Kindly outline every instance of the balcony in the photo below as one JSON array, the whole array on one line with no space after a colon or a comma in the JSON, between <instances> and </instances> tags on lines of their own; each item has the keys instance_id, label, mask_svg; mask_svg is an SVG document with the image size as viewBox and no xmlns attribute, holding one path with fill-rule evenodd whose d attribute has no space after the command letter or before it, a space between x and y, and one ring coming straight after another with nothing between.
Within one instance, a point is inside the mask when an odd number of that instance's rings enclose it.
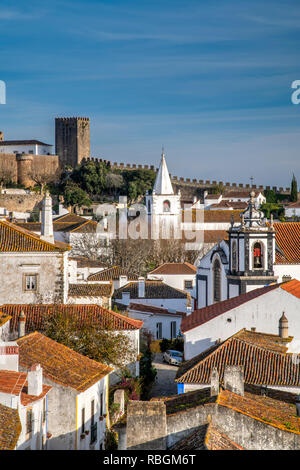
<instances>
[{"instance_id":1,"label":"balcony","mask_svg":"<svg viewBox=\"0 0 300 470\"><path fill-rule=\"evenodd\" d=\"M90 444L92 444L96 442L97 440L97 422L92 425L91 426L91 437Z\"/></svg>"}]
</instances>

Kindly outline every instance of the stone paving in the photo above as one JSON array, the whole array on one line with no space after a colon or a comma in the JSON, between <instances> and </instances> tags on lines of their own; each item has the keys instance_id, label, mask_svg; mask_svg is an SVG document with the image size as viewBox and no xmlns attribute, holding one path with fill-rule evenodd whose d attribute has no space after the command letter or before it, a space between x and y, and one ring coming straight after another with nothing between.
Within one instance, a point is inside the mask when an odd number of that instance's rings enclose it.
<instances>
[{"instance_id":1,"label":"stone paving","mask_svg":"<svg viewBox=\"0 0 300 470\"><path fill-rule=\"evenodd\" d=\"M177 394L177 385L174 381L178 367L167 363L163 362L163 353L154 353L153 356L153 365L157 370L157 376L150 393L150 397L167 396Z\"/></svg>"}]
</instances>

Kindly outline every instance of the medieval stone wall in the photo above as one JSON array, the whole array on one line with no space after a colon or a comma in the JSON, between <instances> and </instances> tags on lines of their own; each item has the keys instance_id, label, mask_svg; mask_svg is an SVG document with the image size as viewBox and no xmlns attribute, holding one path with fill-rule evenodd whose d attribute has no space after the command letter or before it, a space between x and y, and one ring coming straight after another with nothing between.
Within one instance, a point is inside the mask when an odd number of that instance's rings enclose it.
<instances>
[{"instance_id":1,"label":"medieval stone wall","mask_svg":"<svg viewBox=\"0 0 300 470\"><path fill-rule=\"evenodd\" d=\"M38 155L16 154L0 154L0 176L1 180L22 184L27 187L34 184L38 181L45 182L55 181L59 179L60 168L59 161L59 157L56 155Z\"/></svg>"},{"instance_id":2,"label":"medieval stone wall","mask_svg":"<svg viewBox=\"0 0 300 470\"><path fill-rule=\"evenodd\" d=\"M205 190L210 191L218 186L222 186L226 192L233 191L244 191L246 190L250 192L251 189L262 191L267 190L273 190L278 193L285 195L290 195L290 187L265 186L252 184L232 183L224 181L208 180L185 178L171 175L170 174L173 186L176 191L181 190L182 196L184 198L191 198L194 196L198 197L202 196ZM125 170L148 170L159 171L154 165L130 164L112 162L107 160L94 158L90 158L86 160L103 162L112 169Z\"/></svg>"}]
</instances>

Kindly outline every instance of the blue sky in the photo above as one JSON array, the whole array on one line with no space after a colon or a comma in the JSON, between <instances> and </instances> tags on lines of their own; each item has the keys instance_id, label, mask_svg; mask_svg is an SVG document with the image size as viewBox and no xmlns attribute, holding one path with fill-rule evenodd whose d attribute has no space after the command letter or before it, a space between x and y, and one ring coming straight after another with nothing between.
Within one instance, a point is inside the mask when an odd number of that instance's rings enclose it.
<instances>
[{"instance_id":1,"label":"blue sky","mask_svg":"<svg viewBox=\"0 0 300 470\"><path fill-rule=\"evenodd\" d=\"M54 117L59 116L87 116L91 118L91 147L93 155L119 162L159 164L162 143L165 147L169 170L173 175L247 183L252 175L256 184L289 186L293 171L300 181L299 137L300 123L300 107L291 103L291 83L300 77L300 4L298 0L277 1L239 0L103 0L54 0L50 2L31 0L0 0L0 78L7 84L7 105L0 105L0 128L8 139L38 138L54 144Z\"/></svg>"}]
</instances>

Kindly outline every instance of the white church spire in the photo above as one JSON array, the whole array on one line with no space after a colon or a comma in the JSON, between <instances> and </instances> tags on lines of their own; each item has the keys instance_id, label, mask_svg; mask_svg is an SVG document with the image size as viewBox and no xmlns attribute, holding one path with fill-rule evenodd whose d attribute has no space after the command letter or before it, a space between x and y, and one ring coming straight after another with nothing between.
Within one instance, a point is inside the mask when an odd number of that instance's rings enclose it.
<instances>
[{"instance_id":1,"label":"white church spire","mask_svg":"<svg viewBox=\"0 0 300 470\"><path fill-rule=\"evenodd\" d=\"M167 166L164 153L164 149L162 149L162 152L160 165L156 178L153 190L155 194L162 195L162 194L169 195L173 195L174 193L172 185Z\"/></svg>"}]
</instances>

